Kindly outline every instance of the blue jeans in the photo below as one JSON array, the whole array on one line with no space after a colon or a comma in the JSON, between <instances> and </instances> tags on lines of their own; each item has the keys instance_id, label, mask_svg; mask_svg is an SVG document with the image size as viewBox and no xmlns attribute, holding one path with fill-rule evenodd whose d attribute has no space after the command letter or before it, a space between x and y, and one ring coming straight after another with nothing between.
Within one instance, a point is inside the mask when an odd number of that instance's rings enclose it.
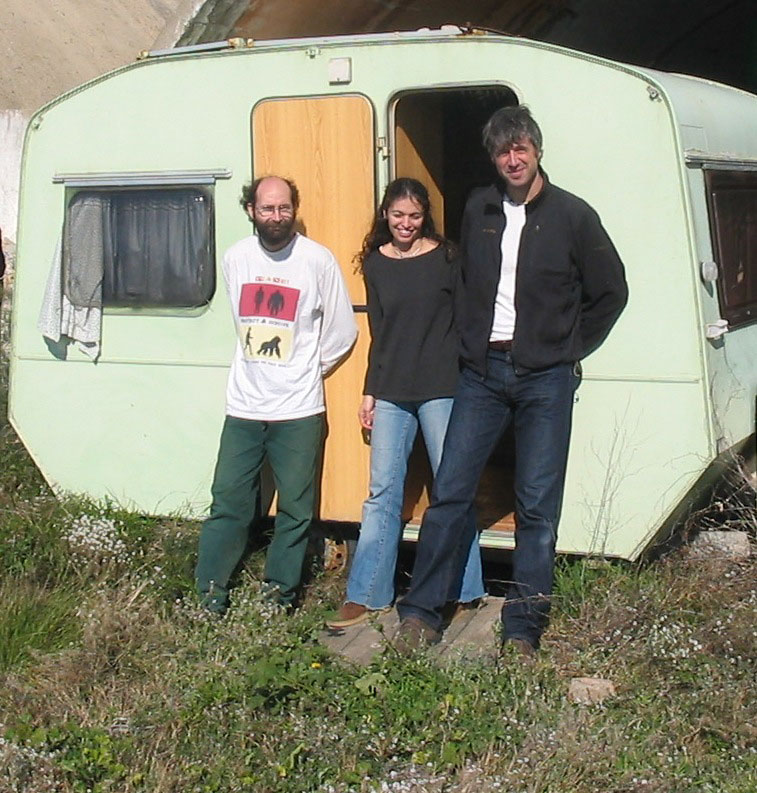
<instances>
[{"instance_id":1,"label":"blue jeans","mask_svg":"<svg viewBox=\"0 0 757 793\"><path fill-rule=\"evenodd\" d=\"M525 638L536 647L547 623L552 587L557 527L561 507L574 395L581 378L573 364L560 364L546 369L516 374L510 352L489 351L485 378L466 367L461 374L441 463L433 486L431 502L423 518L410 590L397 606L401 619L413 614L438 630L441 624L441 607L461 574L463 550L469 546L472 530L469 518L479 481L489 456L509 423L513 422L516 458L515 485L516 509L516 546L512 556L512 576L502 613L505 638Z\"/></svg>"},{"instance_id":2,"label":"blue jeans","mask_svg":"<svg viewBox=\"0 0 757 793\"><path fill-rule=\"evenodd\" d=\"M376 401L373 429L371 433L370 494L363 506L362 521L358 543L347 586L346 600L364 605L371 609L379 609L390 605L394 598L395 567L402 530L402 512L407 465L419 423L422 431L432 471L435 475L441 459L443 445L453 401L450 397L418 402L402 402ZM480 553L475 525L471 524L466 550L467 561L461 582L453 592L445 594L444 600L471 601L484 596Z\"/></svg>"}]
</instances>

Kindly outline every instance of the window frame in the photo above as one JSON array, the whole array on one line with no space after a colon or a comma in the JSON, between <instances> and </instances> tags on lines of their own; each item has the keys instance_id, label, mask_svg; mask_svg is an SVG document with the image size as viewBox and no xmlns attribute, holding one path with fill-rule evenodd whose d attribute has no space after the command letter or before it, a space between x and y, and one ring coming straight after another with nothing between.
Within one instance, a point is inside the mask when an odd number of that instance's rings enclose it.
<instances>
[{"instance_id":1,"label":"window frame","mask_svg":"<svg viewBox=\"0 0 757 793\"><path fill-rule=\"evenodd\" d=\"M203 302L193 306L161 305L119 305L102 303L103 314L125 315L178 316L198 316L207 310L216 292L218 280L217 270L215 184L220 179L230 179L233 171L223 168L175 171L139 171L56 173L52 178L52 183L64 185L64 232L69 219L68 212L72 202L82 190L110 193L138 190L161 189L196 189L204 195L208 205L208 262L210 269L210 283L207 295L203 296Z\"/></svg>"},{"instance_id":2,"label":"window frame","mask_svg":"<svg viewBox=\"0 0 757 793\"><path fill-rule=\"evenodd\" d=\"M726 228L733 223L732 218L726 216L719 197L724 191L735 192L742 191L753 195L753 200L757 203L757 165L753 167L732 167L725 163L703 164L707 208L713 256L718 268L716 283L721 316L727 320L731 329L747 326L757 321L757 239L751 247L747 239L747 251L753 254L747 262L747 273L750 280L747 287L753 294L748 293L748 302L734 306L729 299L729 288L736 264L733 258L733 249Z\"/></svg>"}]
</instances>

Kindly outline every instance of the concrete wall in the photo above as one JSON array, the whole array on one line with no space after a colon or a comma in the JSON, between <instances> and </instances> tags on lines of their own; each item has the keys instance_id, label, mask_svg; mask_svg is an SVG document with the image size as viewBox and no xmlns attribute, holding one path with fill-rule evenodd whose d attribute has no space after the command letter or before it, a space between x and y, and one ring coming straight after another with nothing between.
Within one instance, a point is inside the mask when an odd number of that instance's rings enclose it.
<instances>
[{"instance_id":1,"label":"concrete wall","mask_svg":"<svg viewBox=\"0 0 757 793\"><path fill-rule=\"evenodd\" d=\"M0 227L5 238L15 242L16 236L19 167L25 126L35 110L62 93L101 74L133 61L141 50L154 49L156 40L166 47L173 46L203 0L33 0L2 0L3 16L3 71L0 83Z\"/></svg>"},{"instance_id":2,"label":"concrete wall","mask_svg":"<svg viewBox=\"0 0 757 793\"><path fill-rule=\"evenodd\" d=\"M2 0L3 16L3 77L0 83L0 109L34 110L61 93L98 75L134 60L140 51L149 49L167 25L171 25L178 10L184 6L185 0L33 0Z\"/></svg>"}]
</instances>

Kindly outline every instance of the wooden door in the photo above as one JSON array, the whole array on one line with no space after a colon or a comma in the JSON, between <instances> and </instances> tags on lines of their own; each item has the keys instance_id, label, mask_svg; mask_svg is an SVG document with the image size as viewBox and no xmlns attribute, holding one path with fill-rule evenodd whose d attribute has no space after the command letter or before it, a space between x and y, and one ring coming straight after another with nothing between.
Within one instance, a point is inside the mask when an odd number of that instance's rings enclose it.
<instances>
[{"instance_id":1,"label":"wooden door","mask_svg":"<svg viewBox=\"0 0 757 793\"><path fill-rule=\"evenodd\" d=\"M373 110L367 99L358 95L266 100L255 107L252 117L253 176L276 174L293 179L299 187L301 201L299 216L303 233L332 250L340 265L353 303L357 308L358 340L350 356L325 380L328 432L325 445L319 517L330 520L359 521L362 503L368 494L369 450L358 424L357 413L362 394L369 342L367 315L359 309L366 303L363 280L353 261L371 224L375 207Z\"/></svg>"},{"instance_id":2,"label":"wooden door","mask_svg":"<svg viewBox=\"0 0 757 793\"><path fill-rule=\"evenodd\" d=\"M443 125L441 95L414 95L402 99L396 104L395 119L395 178L406 177L415 178L425 185L428 191L432 209L432 214L437 230L443 234L445 213L442 179L444 170Z\"/></svg>"},{"instance_id":3,"label":"wooden door","mask_svg":"<svg viewBox=\"0 0 757 793\"><path fill-rule=\"evenodd\" d=\"M444 234L444 198L441 187L443 168L442 116L440 98L434 95L422 96L415 95L398 100L395 110L394 178L407 177L416 179L425 185L429 193L433 217L437 230ZM419 432L409 461L403 508L403 520L419 524L429 501L432 476L424 443Z\"/></svg>"}]
</instances>

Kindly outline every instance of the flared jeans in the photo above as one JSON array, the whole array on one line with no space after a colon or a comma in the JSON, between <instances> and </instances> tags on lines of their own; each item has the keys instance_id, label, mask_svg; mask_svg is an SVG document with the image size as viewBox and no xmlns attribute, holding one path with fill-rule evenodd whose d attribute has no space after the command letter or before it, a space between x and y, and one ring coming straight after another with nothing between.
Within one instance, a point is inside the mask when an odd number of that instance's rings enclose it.
<instances>
[{"instance_id":1,"label":"flared jeans","mask_svg":"<svg viewBox=\"0 0 757 793\"><path fill-rule=\"evenodd\" d=\"M348 581L346 599L375 610L389 606L394 598L395 569L402 532L402 513L407 465L419 425L423 435L432 472L435 476L442 456L443 444L453 404L452 397L415 402L376 401L371 439L369 496L363 506L360 534ZM461 583L444 599L470 602L484 595L478 534L473 524L468 535L467 560Z\"/></svg>"}]
</instances>

